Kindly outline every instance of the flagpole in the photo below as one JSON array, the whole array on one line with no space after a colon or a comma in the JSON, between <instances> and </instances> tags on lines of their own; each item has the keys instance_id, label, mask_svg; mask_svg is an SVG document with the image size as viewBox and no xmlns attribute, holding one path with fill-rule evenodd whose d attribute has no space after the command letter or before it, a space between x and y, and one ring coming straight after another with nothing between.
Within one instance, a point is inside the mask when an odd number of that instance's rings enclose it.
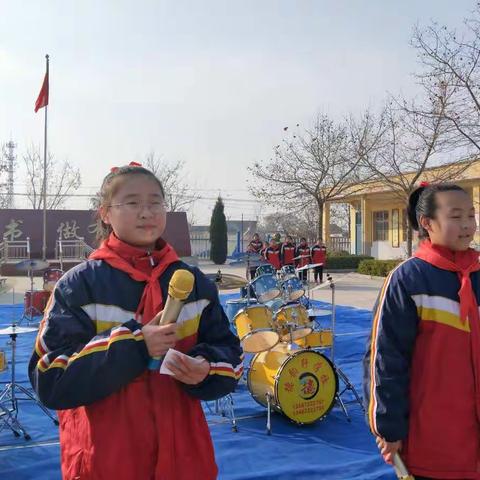
<instances>
[{"instance_id":1,"label":"flagpole","mask_svg":"<svg viewBox=\"0 0 480 480\"><path fill-rule=\"evenodd\" d=\"M42 254L42 259L46 262L47 251L46 238L47 240L46 231L47 231L46 220L47 182L47 124L48 102L45 108L44 131L44 149L43 172L43 231ZM46 58L46 75L49 80L49 56L47 53Z\"/></svg>"}]
</instances>

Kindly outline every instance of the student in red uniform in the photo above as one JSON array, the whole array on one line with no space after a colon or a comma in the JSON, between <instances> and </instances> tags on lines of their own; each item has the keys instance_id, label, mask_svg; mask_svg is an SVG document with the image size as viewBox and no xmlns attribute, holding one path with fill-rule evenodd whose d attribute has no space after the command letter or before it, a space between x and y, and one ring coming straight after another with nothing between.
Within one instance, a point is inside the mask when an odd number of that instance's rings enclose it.
<instances>
[{"instance_id":1,"label":"student in red uniform","mask_svg":"<svg viewBox=\"0 0 480 480\"><path fill-rule=\"evenodd\" d=\"M414 255L389 272L374 309L371 335L364 361L364 401L370 427L386 461L391 463L393 455L399 452L411 474L417 479L480 479L480 321L479 317L480 281L479 253L470 247L476 230L476 216L471 196L459 186L450 184L422 185L411 193L408 206L408 219L413 229L418 231L421 242Z\"/></svg>"},{"instance_id":2,"label":"student in red uniform","mask_svg":"<svg viewBox=\"0 0 480 480\"><path fill-rule=\"evenodd\" d=\"M254 233L252 239L248 245L247 250L248 253L251 253L261 255L261 254L263 247L263 242L261 241L258 233ZM254 267L250 267L250 279L254 279L257 266L252 266Z\"/></svg>"},{"instance_id":3,"label":"student in red uniform","mask_svg":"<svg viewBox=\"0 0 480 480\"><path fill-rule=\"evenodd\" d=\"M310 263L311 255L310 247L308 246L306 237L300 238L300 243L297 247L295 254L297 258L296 262L297 268L304 267ZM308 278L308 274L307 269L300 271L300 278L305 284Z\"/></svg>"},{"instance_id":4,"label":"student in red uniform","mask_svg":"<svg viewBox=\"0 0 480 480\"><path fill-rule=\"evenodd\" d=\"M240 341L230 332L229 323L219 302L216 288L201 271L180 261L173 248L161 238L167 222L163 186L153 173L136 164L112 169L101 186L99 213L105 240L88 260L68 271L57 283L41 324L29 368L30 380L41 401L48 407L59 410L62 478L66 480L130 480L134 479L165 480L214 480L217 476L213 447L200 401L218 398L234 390L242 369ZM171 277L179 269L189 270L195 277L194 288L185 303L176 324L159 325ZM148 368L150 357L160 357L173 347L186 355L169 364L173 377Z\"/></svg>"},{"instance_id":5,"label":"student in red uniform","mask_svg":"<svg viewBox=\"0 0 480 480\"><path fill-rule=\"evenodd\" d=\"M316 284L323 283L323 272L326 262L326 252L327 250L325 245L318 238L316 242L311 248L311 252L312 264L323 264L314 268L314 280Z\"/></svg>"},{"instance_id":6,"label":"student in red uniform","mask_svg":"<svg viewBox=\"0 0 480 480\"><path fill-rule=\"evenodd\" d=\"M284 242L281 247L281 260L282 266L289 265L294 265L295 261L294 260L296 247L291 236L287 235Z\"/></svg>"},{"instance_id":7,"label":"student in red uniform","mask_svg":"<svg viewBox=\"0 0 480 480\"><path fill-rule=\"evenodd\" d=\"M267 261L277 270L281 269L280 249L278 244L274 237L270 241L269 246L265 249L264 256Z\"/></svg>"}]
</instances>

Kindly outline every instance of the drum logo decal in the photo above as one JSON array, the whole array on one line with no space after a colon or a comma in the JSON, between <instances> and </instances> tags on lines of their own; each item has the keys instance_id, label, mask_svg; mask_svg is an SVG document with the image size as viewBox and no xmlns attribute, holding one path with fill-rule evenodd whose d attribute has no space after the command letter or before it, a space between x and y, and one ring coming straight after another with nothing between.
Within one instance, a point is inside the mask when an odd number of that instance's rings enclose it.
<instances>
[{"instance_id":1,"label":"drum logo decal","mask_svg":"<svg viewBox=\"0 0 480 480\"><path fill-rule=\"evenodd\" d=\"M315 375L309 372L304 372L299 378L300 395L303 399L308 400L312 399L317 393L319 389L319 382Z\"/></svg>"}]
</instances>

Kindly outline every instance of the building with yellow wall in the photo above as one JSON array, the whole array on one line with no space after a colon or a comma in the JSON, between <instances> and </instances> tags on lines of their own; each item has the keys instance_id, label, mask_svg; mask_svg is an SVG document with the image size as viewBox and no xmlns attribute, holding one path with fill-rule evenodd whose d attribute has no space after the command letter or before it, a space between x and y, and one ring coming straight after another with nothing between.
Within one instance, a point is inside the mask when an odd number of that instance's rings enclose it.
<instances>
[{"instance_id":1,"label":"building with yellow wall","mask_svg":"<svg viewBox=\"0 0 480 480\"><path fill-rule=\"evenodd\" d=\"M387 182L371 181L350 187L344 196L325 206L324 239L330 238L329 231L330 216L329 212L331 203L346 203L350 205L350 253L360 255L370 255L378 259L386 259L405 258L407 254L406 242L407 232L406 199L399 190L394 190ZM469 162L459 162L425 170L417 181L418 184L423 181L434 183L444 178L448 169L454 167L458 170L463 169L450 182L455 183L465 189L472 197L476 211L477 219L477 231L474 242L480 244L479 223L480 191L480 159ZM407 180L415 174L404 174ZM414 245L417 240L414 235Z\"/></svg>"}]
</instances>

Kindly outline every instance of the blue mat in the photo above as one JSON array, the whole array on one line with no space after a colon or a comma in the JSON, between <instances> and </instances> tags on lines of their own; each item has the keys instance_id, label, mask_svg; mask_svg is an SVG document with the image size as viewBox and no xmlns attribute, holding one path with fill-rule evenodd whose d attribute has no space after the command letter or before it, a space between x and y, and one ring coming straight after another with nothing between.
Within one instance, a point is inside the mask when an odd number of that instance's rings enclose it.
<instances>
[{"instance_id":1,"label":"blue mat","mask_svg":"<svg viewBox=\"0 0 480 480\"><path fill-rule=\"evenodd\" d=\"M385 465L368 430L360 407L356 404L346 405L351 418L350 424L341 410L337 406L321 421L311 425L298 426L277 413L272 416L273 435L268 437L265 432L266 412L251 397L243 381L233 395L239 432L234 433L227 418L215 414L212 403L204 406L215 447L217 463L220 471L219 479L231 480L250 479L278 480L289 479L363 479L367 480L396 478L391 467ZM32 437L30 441L14 437L9 429L0 430L0 480L60 480L58 429L48 417L30 401L21 401L19 419ZM370 312L340 305L337 309L337 338L335 354L335 362L350 379L361 394L361 362L371 321ZM17 363L17 381L28 387L27 368L36 333L29 333L18 336ZM22 318L23 305L0 306L0 329ZM0 336L0 346L11 360L9 337ZM10 370L0 374L0 382L8 382ZM329 309L329 304L314 302L316 307ZM222 295L223 302L238 295ZM346 393L345 400L352 399Z\"/></svg>"}]
</instances>

